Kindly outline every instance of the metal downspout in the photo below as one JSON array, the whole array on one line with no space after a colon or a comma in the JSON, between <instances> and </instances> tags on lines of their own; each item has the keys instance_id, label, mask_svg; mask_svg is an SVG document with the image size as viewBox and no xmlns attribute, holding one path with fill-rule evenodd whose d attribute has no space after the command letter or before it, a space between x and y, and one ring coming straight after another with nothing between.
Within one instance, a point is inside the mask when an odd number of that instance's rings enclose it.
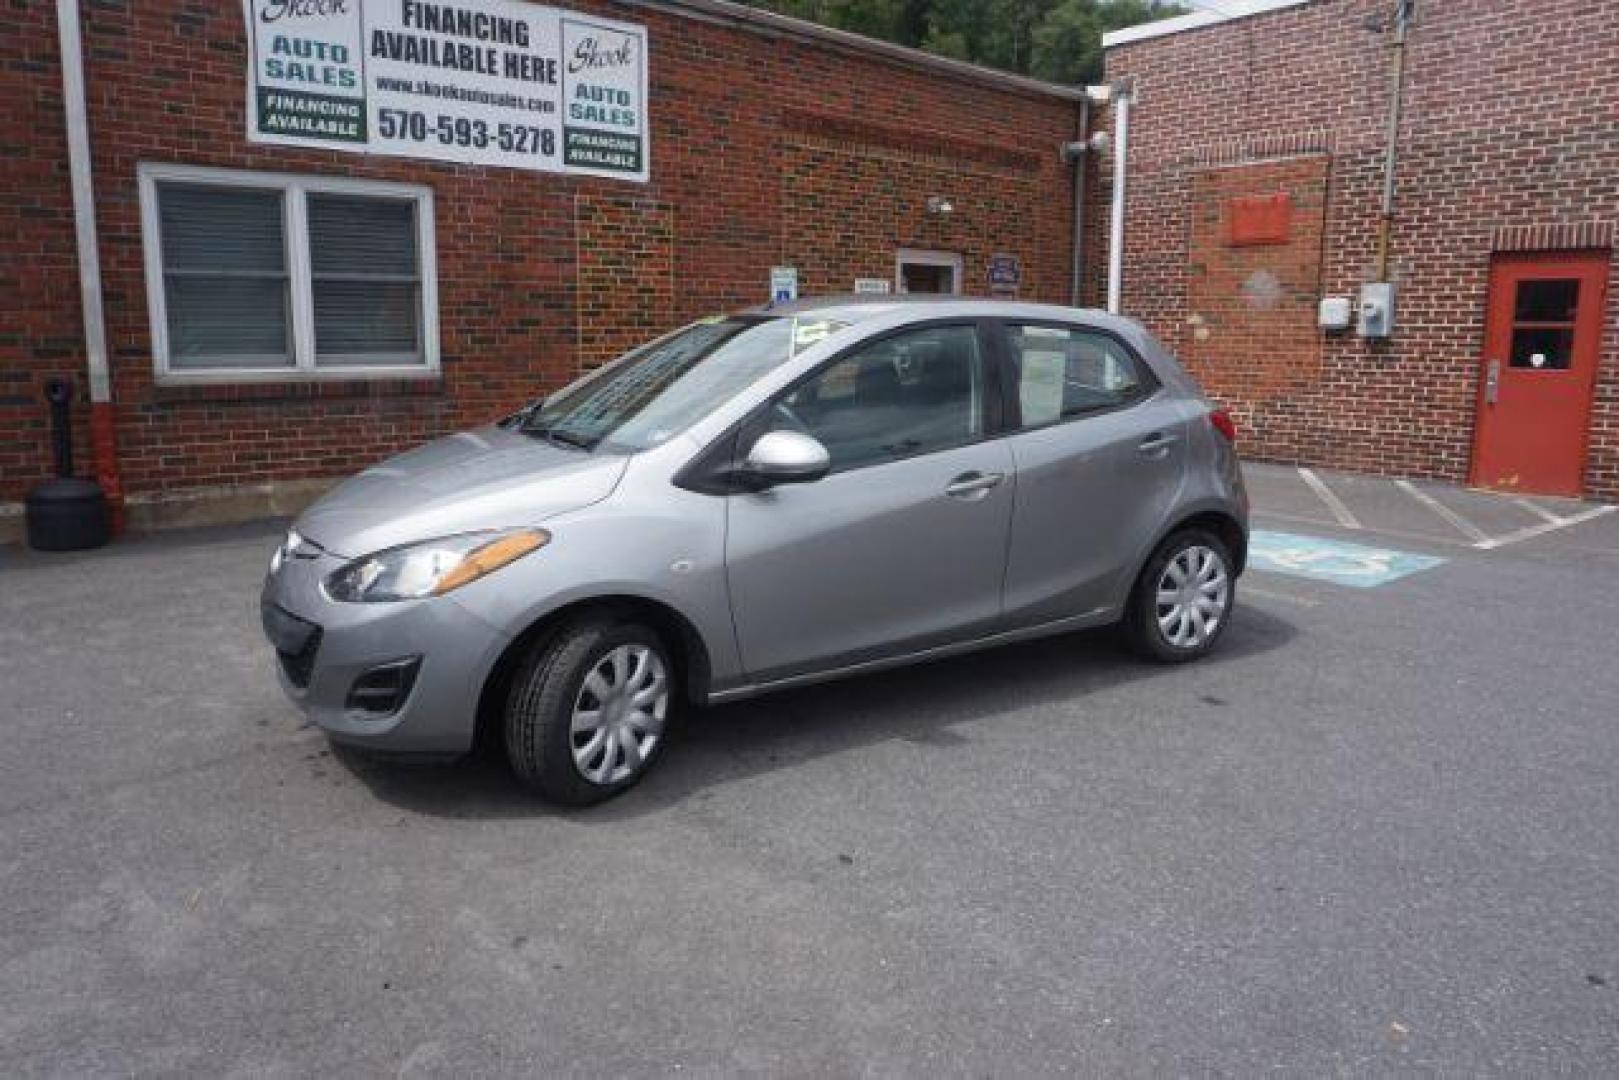
<instances>
[{"instance_id":1,"label":"metal downspout","mask_svg":"<svg viewBox=\"0 0 1619 1080\"><path fill-rule=\"evenodd\" d=\"M1122 85L1114 92L1113 184L1108 258L1107 311L1117 315L1121 309L1129 127L1134 90L1127 85Z\"/></svg>"},{"instance_id":2,"label":"metal downspout","mask_svg":"<svg viewBox=\"0 0 1619 1080\"><path fill-rule=\"evenodd\" d=\"M1080 99L1078 105L1077 138L1070 153L1064 153L1075 169L1073 189L1073 224L1070 305L1076 307L1082 306L1084 262L1084 224L1089 164L1090 113L1091 105L1088 96Z\"/></svg>"},{"instance_id":3,"label":"metal downspout","mask_svg":"<svg viewBox=\"0 0 1619 1080\"><path fill-rule=\"evenodd\" d=\"M91 438L95 475L107 497L112 514L114 536L123 530L123 497L117 459L114 416L105 327L83 65L78 0L56 0L63 85L63 100L69 157L88 382L91 405Z\"/></svg>"}]
</instances>

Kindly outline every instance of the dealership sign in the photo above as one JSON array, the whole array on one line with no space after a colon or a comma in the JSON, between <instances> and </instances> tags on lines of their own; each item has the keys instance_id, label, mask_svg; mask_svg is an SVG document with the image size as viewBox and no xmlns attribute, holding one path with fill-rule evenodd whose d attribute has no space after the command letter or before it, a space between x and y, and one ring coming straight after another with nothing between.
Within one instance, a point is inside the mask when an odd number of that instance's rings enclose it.
<instances>
[{"instance_id":1,"label":"dealership sign","mask_svg":"<svg viewBox=\"0 0 1619 1080\"><path fill-rule=\"evenodd\" d=\"M476 164L647 180L649 173L647 102L647 35L644 27L508 0L460 0L452 4L417 0L243 0L251 49L248 95L248 133L250 142L325 148Z\"/></svg>"}]
</instances>

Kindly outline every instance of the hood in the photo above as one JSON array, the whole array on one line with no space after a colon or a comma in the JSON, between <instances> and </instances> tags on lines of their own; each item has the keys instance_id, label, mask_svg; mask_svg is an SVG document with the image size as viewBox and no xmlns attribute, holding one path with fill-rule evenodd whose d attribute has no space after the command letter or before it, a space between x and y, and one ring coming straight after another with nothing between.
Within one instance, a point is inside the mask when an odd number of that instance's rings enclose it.
<instances>
[{"instance_id":1,"label":"hood","mask_svg":"<svg viewBox=\"0 0 1619 1080\"><path fill-rule=\"evenodd\" d=\"M469 531L535 524L548 517L590 505L609 496L624 472L628 457L563 448L517 431L491 426L449 436L380 463L347 480L309 507L297 520L295 530L335 555L353 558L398 545Z\"/></svg>"}]
</instances>

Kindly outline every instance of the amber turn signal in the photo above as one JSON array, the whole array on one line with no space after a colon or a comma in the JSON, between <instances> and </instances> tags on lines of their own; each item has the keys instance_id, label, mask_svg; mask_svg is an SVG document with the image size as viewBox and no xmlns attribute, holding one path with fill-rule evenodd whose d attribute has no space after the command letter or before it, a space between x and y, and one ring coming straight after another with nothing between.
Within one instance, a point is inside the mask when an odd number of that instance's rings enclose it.
<instances>
[{"instance_id":1,"label":"amber turn signal","mask_svg":"<svg viewBox=\"0 0 1619 1080\"><path fill-rule=\"evenodd\" d=\"M442 595L484 576L546 545L552 537L544 530L534 529L507 534L467 554L459 564L442 576L433 591L434 595Z\"/></svg>"}]
</instances>

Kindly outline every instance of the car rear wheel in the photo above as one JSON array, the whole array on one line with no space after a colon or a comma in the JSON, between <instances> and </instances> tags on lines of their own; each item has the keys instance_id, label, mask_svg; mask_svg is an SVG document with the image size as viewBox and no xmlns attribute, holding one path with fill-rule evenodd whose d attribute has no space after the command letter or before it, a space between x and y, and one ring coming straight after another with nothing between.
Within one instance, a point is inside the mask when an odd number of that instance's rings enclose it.
<instances>
[{"instance_id":1,"label":"car rear wheel","mask_svg":"<svg viewBox=\"0 0 1619 1080\"><path fill-rule=\"evenodd\" d=\"M672 661L658 634L644 626L601 618L572 624L539 644L523 662L514 678L506 709L505 732L508 759L517 775L543 797L564 804L587 805L612 797L632 786L650 769L661 750L675 699Z\"/></svg>"},{"instance_id":2,"label":"car rear wheel","mask_svg":"<svg viewBox=\"0 0 1619 1080\"><path fill-rule=\"evenodd\" d=\"M1228 626L1235 601L1235 581L1229 549L1216 535L1201 529L1188 529L1173 534L1160 545L1137 580L1123 625L1132 647L1149 658L1169 664L1195 660L1210 651Z\"/></svg>"}]
</instances>

